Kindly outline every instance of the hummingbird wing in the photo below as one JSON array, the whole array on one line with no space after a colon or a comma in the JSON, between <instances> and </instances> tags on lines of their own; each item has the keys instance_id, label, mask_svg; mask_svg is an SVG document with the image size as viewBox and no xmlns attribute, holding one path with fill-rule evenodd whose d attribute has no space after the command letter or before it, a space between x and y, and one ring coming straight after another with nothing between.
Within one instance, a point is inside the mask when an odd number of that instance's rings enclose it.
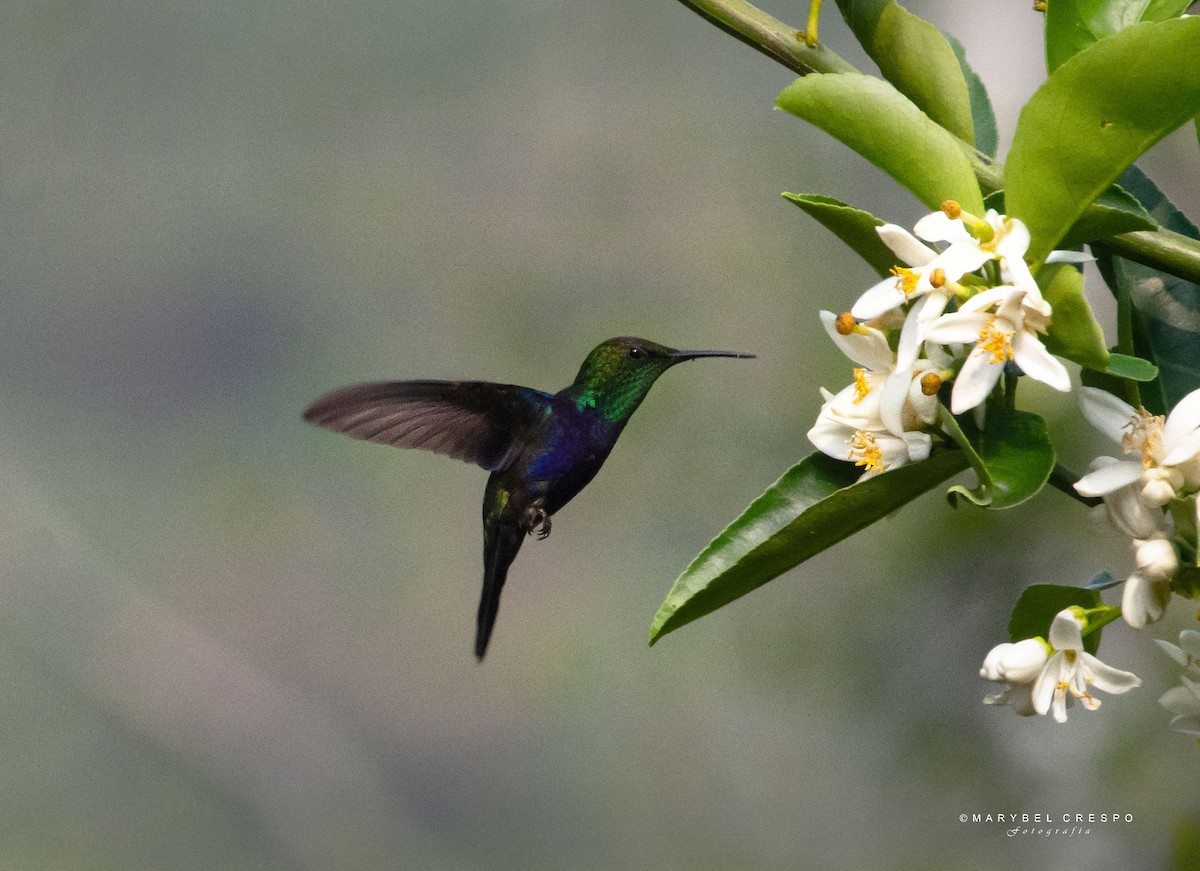
<instances>
[{"instance_id":1,"label":"hummingbird wing","mask_svg":"<svg viewBox=\"0 0 1200 871\"><path fill-rule=\"evenodd\" d=\"M398 447L429 450L478 465L490 471L505 467L524 443L526 436L549 415L551 394L521 386L477 381L423 381L368 382L343 388L318 399L304 413L304 420L355 438Z\"/></svg>"},{"instance_id":2,"label":"hummingbird wing","mask_svg":"<svg viewBox=\"0 0 1200 871\"><path fill-rule=\"evenodd\" d=\"M484 657L497 615L502 590L509 568L520 548L526 534L519 526L501 522L484 523L484 569L483 586L477 616L477 631L475 645L475 655L481 662Z\"/></svg>"}]
</instances>

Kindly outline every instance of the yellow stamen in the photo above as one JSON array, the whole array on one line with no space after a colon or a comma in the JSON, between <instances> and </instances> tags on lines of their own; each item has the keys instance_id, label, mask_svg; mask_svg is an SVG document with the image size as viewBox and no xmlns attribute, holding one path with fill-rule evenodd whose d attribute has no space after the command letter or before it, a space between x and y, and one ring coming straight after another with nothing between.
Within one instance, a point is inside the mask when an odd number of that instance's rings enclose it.
<instances>
[{"instance_id":1,"label":"yellow stamen","mask_svg":"<svg viewBox=\"0 0 1200 871\"><path fill-rule=\"evenodd\" d=\"M1125 454L1140 453L1143 467L1148 469L1157 466L1156 456L1160 453L1163 427L1166 419L1162 416L1150 414L1145 408L1139 408L1124 428L1128 431L1122 436L1122 446Z\"/></svg>"},{"instance_id":2,"label":"yellow stamen","mask_svg":"<svg viewBox=\"0 0 1200 871\"><path fill-rule=\"evenodd\" d=\"M984 328L979 334L978 346L984 351L991 354L991 363L998 363L1002 364L1009 360L1013 359L1013 355L1011 343L1012 331L1005 331L997 329L995 316L991 316Z\"/></svg>"},{"instance_id":3,"label":"yellow stamen","mask_svg":"<svg viewBox=\"0 0 1200 871\"><path fill-rule=\"evenodd\" d=\"M926 396L933 396L937 394L943 383L943 378L939 373L931 372L927 372L920 380L922 394Z\"/></svg>"},{"instance_id":4,"label":"yellow stamen","mask_svg":"<svg viewBox=\"0 0 1200 871\"><path fill-rule=\"evenodd\" d=\"M867 371L863 368L855 367L853 372L855 391L855 396L853 403L858 404L869 394L871 387L868 383L866 377Z\"/></svg>"},{"instance_id":5,"label":"yellow stamen","mask_svg":"<svg viewBox=\"0 0 1200 871\"><path fill-rule=\"evenodd\" d=\"M929 274L929 280L932 287L937 288L941 288L946 282L946 274L944 270L940 268L936 268Z\"/></svg>"},{"instance_id":6,"label":"yellow stamen","mask_svg":"<svg viewBox=\"0 0 1200 871\"><path fill-rule=\"evenodd\" d=\"M848 460L853 460L856 466L865 467L866 471L872 474L877 474L883 471L883 463L882 452L872 433L859 430L852 435L850 441L851 449L848 455Z\"/></svg>"},{"instance_id":7,"label":"yellow stamen","mask_svg":"<svg viewBox=\"0 0 1200 871\"><path fill-rule=\"evenodd\" d=\"M987 244L993 242L995 235L995 230L985 220L963 210L957 201L945 201L941 207L941 211L953 220L961 218L964 226L977 241L988 251Z\"/></svg>"},{"instance_id":8,"label":"yellow stamen","mask_svg":"<svg viewBox=\"0 0 1200 871\"><path fill-rule=\"evenodd\" d=\"M914 293L921 277L909 268L897 266L890 270L892 275L896 276L896 289L902 292L907 299Z\"/></svg>"}]
</instances>

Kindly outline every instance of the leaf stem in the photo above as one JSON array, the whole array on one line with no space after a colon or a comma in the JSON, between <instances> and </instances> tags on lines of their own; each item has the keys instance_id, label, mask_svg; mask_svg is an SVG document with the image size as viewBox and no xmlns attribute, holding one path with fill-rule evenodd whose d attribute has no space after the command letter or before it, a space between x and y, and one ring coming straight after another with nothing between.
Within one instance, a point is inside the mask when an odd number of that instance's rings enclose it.
<instances>
[{"instance_id":1,"label":"leaf stem","mask_svg":"<svg viewBox=\"0 0 1200 871\"><path fill-rule=\"evenodd\" d=\"M1122 615L1122 609L1117 606L1102 606L1098 608L1084 610L1084 615L1086 622L1086 627L1081 631L1081 636L1085 637L1114 621Z\"/></svg>"}]
</instances>

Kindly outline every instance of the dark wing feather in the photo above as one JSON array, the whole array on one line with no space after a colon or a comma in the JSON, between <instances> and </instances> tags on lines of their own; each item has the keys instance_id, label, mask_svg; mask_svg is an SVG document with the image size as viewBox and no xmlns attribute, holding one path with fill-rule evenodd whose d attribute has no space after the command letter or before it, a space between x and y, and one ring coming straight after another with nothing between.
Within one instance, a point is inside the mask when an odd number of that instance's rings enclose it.
<instances>
[{"instance_id":1,"label":"dark wing feather","mask_svg":"<svg viewBox=\"0 0 1200 871\"><path fill-rule=\"evenodd\" d=\"M550 394L520 386L473 381L394 381L355 385L332 392L316 401L304 412L304 420L355 438L398 447L429 450L478 465L490 471L505 467L527 436L549 413Z\"/></svg>"}]
</instances>

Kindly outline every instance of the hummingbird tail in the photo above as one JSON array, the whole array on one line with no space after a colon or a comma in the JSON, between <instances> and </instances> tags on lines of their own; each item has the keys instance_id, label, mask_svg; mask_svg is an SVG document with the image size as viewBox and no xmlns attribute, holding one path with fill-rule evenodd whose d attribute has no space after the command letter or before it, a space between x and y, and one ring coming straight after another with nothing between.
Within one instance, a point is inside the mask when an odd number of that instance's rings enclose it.
<instances>
[{"instance_id":1,"label":"hummingbird tail","mask_svg":"<svg viewBox=\"0 0 1200 871\"><path fill-rule=\"evenodd\" d=\"M480 661L484 658L498 611L500 597L508 569L521 547L525 534L518 526L498 522L485 528L484 567L483 588L477 618L477 632L475 646L475 655Z\"/></svg>"}]
</instances>

